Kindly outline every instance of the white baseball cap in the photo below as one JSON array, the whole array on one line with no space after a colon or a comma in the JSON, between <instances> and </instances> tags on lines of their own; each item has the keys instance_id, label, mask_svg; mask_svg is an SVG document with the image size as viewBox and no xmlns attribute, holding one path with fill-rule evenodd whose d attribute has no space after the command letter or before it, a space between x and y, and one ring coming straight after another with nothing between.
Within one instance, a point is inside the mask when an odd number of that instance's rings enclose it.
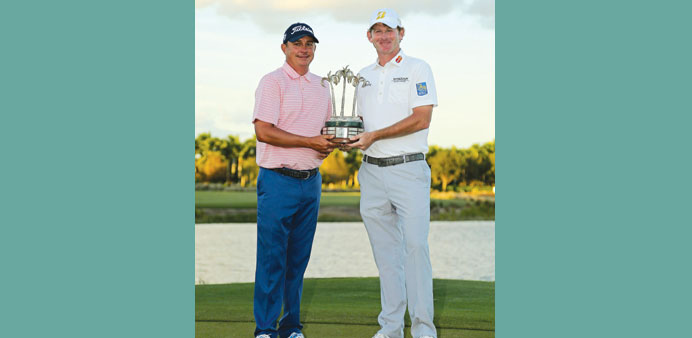
<instances>
[{"instance_id":1,"label":"white baseball cap","mask_svg":"<svg viewBox=\"0 0 692 338\"><path fill-rule=\"evenodd\" d=\"M376 23L380 22L386 25L391 28L402 27L401 21L398 14L393 9L387 8L383 8L375 11L372 13L370 21L370 28Z\"/></svg>"}]
</instances>

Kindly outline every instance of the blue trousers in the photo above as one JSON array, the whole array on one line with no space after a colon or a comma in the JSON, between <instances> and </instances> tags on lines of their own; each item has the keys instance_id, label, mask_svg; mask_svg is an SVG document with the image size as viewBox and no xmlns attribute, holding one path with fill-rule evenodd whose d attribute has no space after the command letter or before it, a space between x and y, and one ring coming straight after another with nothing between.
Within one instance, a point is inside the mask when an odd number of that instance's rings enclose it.
<instances>
[{"instance_id":1,"label":"blue trousers","mask_svg":"<svg viewBox=\"0 0 692 338\"><path fill-rule=\"evenodd\" d=\"M254 313L256 324L255 335L267 334L274 338L287 337L294 332L300 332L303 326L300 322L300 305L303 283L303 276L308 263L316 227L321 190L321 178L320 173L306 180L289 177L264 168L260 168L257 186L257 258L254 294ZM283 304L283 315L276 330L276 322Z\"/></svg>"}]
</instances>

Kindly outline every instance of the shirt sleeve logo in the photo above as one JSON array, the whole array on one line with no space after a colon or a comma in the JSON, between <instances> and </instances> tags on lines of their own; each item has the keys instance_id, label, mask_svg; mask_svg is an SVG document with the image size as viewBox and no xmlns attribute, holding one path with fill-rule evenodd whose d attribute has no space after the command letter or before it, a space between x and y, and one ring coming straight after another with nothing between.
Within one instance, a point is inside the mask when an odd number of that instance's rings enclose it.
<instances>
[{"instance_id":1,"label":"shirt sleeve logo","mask_svg":"<svg viewBox=\"0 0 692 338\"><path fill-rule=\"evenodd\" d=\"M427 86L426 82L422 82L420 83L416 83L417 95L420 96L426 95L428 93Z\"/></svg>"}]
</instances>

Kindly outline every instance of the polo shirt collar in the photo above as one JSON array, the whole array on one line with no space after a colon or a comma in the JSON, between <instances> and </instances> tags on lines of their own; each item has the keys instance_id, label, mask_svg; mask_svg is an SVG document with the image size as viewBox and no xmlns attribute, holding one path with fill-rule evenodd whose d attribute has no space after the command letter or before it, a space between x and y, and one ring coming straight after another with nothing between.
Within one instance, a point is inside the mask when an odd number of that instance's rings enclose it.
<instances>
[{"instance_id":1,"label":"polo shirt collar","mask_svg":"<svg viewBox=\"0 0 692 338\"><path fill-rule=\"evenodd\" d=\"M284 62L282 68L287 75L292 79L297 79L301 77L301 75L296 72L287 62ZM303 76L308 82L310 82L310 71Z\"/></svg>"},{"instance_id":2,"label":"polo shirt collar","mask_svg":"<svg viewBox=\"0 0 692 338\"><path fill-rule=\"evenodd\" d=\"M389 61L389 62L382 67L386 67L389 63L395 66L401 66L407 57L404 53L402 48L401 50L401 47L400 49L396 56ZM379 67L379 59L376 58L374 65L374 69L375 68Z\"/></svg>"}]
</instances>

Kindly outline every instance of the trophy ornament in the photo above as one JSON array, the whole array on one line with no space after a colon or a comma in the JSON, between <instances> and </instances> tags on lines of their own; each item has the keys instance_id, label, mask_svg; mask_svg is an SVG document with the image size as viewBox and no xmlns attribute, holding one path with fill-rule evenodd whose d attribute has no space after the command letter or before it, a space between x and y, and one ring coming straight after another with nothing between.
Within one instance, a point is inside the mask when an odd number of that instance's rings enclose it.
<instances>
[{"instance_id":1,"label":"trophy ornament","mask_svg":"<svg viewBox=\"0 0 692 338\"><path fill-rule=\"evenodd\" d=\"M329 83L332 105L332 114L330 118L322 129L322 134L333 135L332 142L344 144L353 142L349 138L363 132L363 121L356 114L356 105L357 101L358 87L364 87L371 84L359 74L354 75L352 71L346 66L332 74L332 71L328 72L327 76L321 79L321 85L325 87L325 80ZM346 97L346 84L348 83L354 86L352 110L351 111L351 116L344 116ZM334 86L338 86L343 79L343 87L342 91L340 112L337 116L335 103L336 99L334 90Z\"/></svg>"}]
</instances>

